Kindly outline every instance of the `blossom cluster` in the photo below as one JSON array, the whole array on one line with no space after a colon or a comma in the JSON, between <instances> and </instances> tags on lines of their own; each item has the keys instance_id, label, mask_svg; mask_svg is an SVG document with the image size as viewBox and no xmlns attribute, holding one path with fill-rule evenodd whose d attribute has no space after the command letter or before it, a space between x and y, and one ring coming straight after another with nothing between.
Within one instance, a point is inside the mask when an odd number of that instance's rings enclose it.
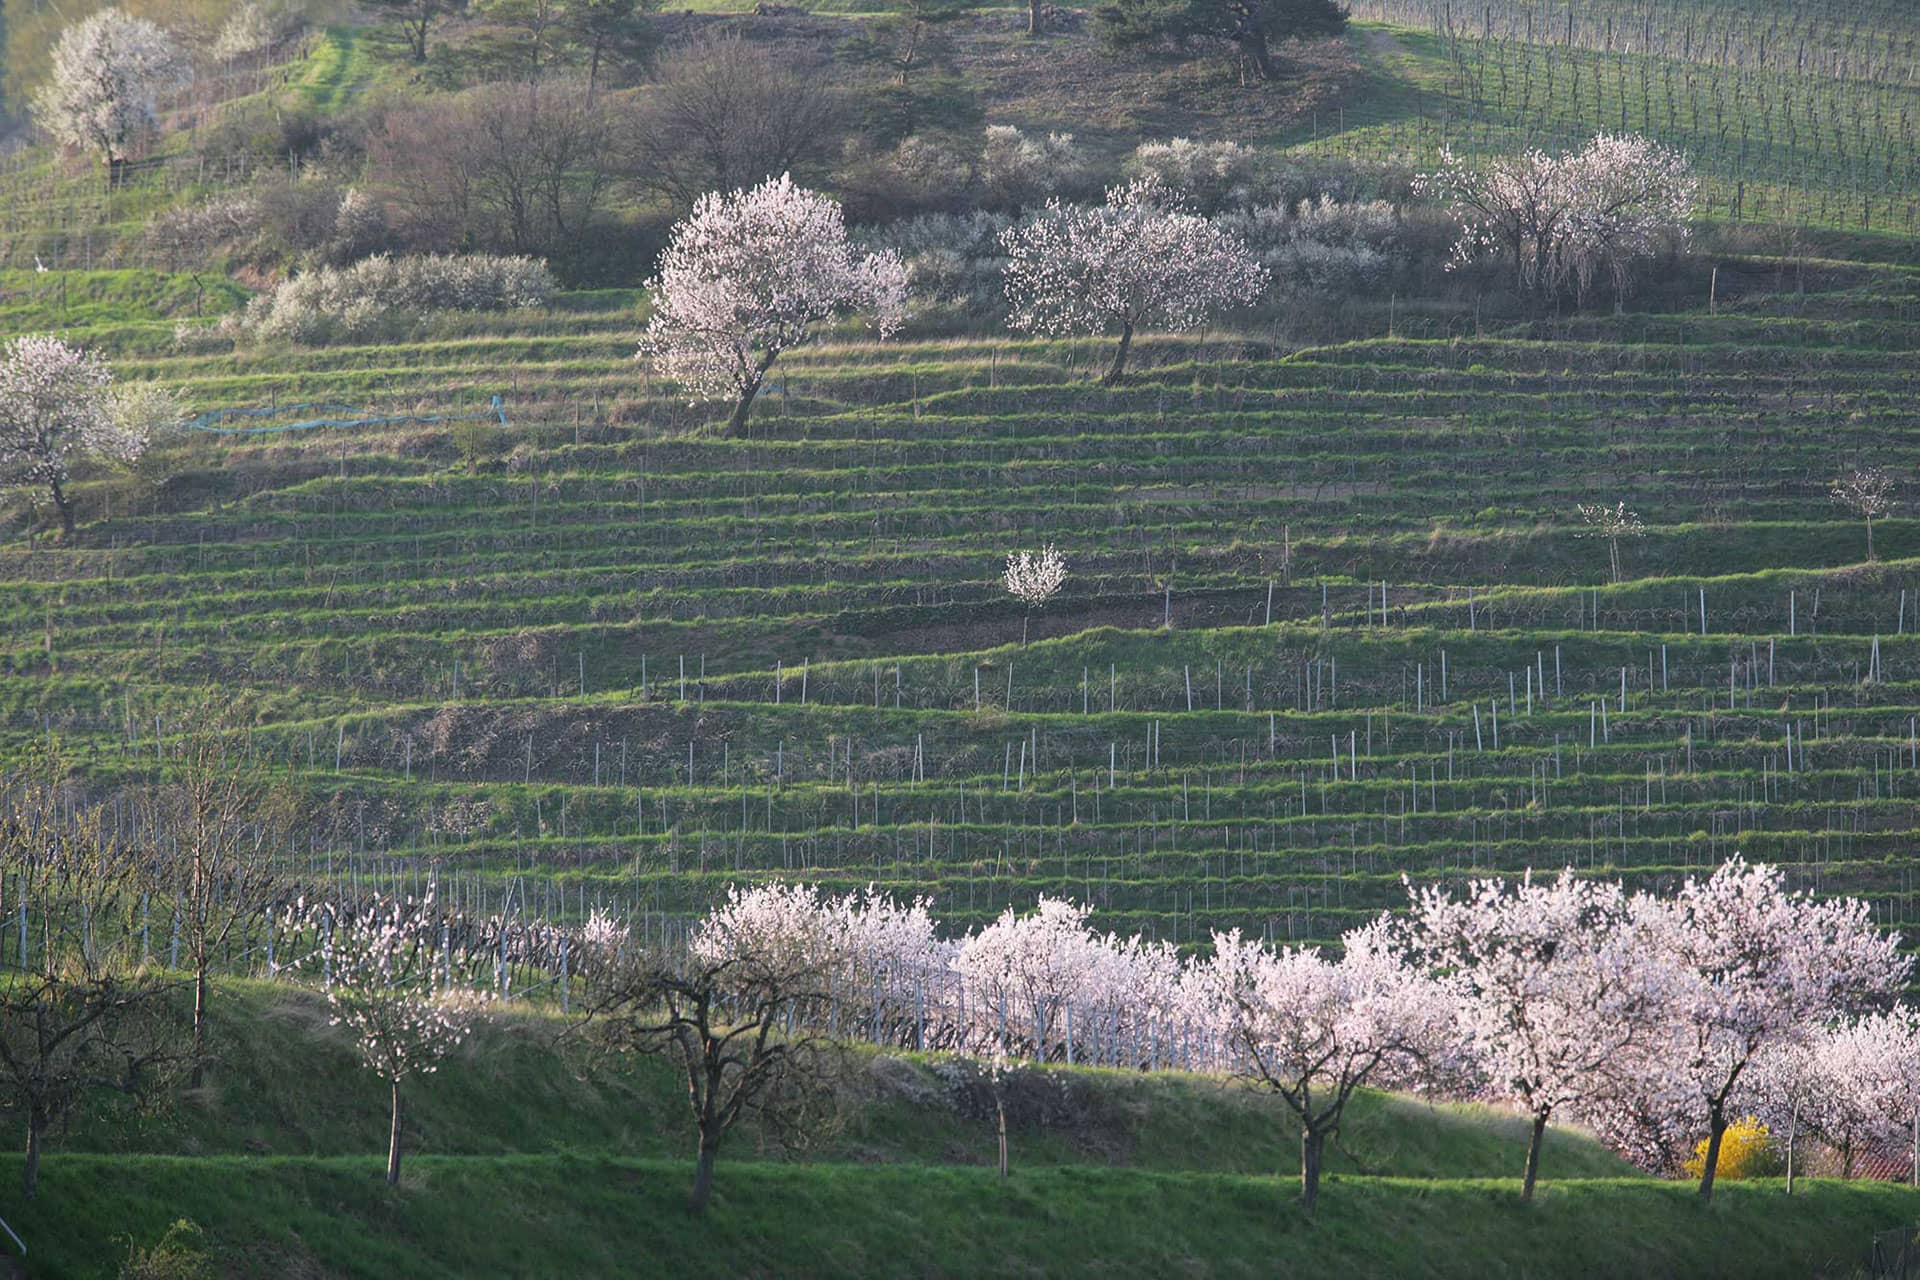
<instances>
[{"instance_id":1,"label":"blossom cluster","mask_svg":"<svg viewBox=\"0 0 1920 1280\"><path fill-rule=\"evenodd\" d=\"M1888 1004L1909 973L1897 939L1875 929L1865 904L1792 892L1778 869L1734 860L1664 898L1573 875L1410 890L1409 909L1348 932L1337 956L1220 932L1206 955L1182 958L1169 944L1096 931L1087 906L1044 896L1030 913L1011 910L961 937L941 937L925 899L902 905L873 892L835 897L786 883L738 888L691 932L689 950L703 960L810 975L831 998L802 1016L832 1019L835 1034L973 1054L1230 1072L1317 1090L1383 1084L1512 1102L1537 1120L1580 1119L1649 1163L1670 1170L1696 1137L1742 1116L1804 1104L1804 1125L1839 1132L1832 1102L1815 1102L1811 1071L1885 1133L1913 1121L1920 1090L1908 1084L1920 1026L1906 1014L1847 1019ZM622 937L617 922L599 916L592 929L602 948Z\"/></svg>"}]
</instances>

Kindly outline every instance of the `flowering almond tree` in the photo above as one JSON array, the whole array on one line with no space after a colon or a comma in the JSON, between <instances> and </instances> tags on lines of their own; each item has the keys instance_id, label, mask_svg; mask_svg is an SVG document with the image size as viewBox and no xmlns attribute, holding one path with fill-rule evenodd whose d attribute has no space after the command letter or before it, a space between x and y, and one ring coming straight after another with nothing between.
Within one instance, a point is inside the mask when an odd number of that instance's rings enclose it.
<instances>
[{"instance_id":1,"label":"flowering almond tree","mask_svg":"<svg viewBox=\"0 0 1920 1280\"><path fill-rule=\"evenodd\" d=\"M1059 1026L1099 960L1100 942L1086 925L1092 908L1063 899L1041 896L1034 912L1022 916L1011 909L963 941L951 963L970 995L980 1036L1004 1050L1009 1043L1043 1060Z\"/></svg>"},{"instance_id":2,"label":"flowering almond tree","mask_svg":"<svg viewBox=\"0 0 1920 1280\"><path fill-rule=\"evenodd\" d=\"M1417 179L1416 191L1447 203L1462 223L1454 250L1453 265L1461 265L1502 254L1511 262L1516 289L1547 296L1571 281L1583 299L1598 271L1607 270L1619 295L1625 292L1634 265L1684 237L1698 187L1685 155L1636 135L1598 135L1579 151L1554 155L1535 149L1474 164L1443 150L1440 170Z\"/></svg>"},{"instance_id":3,"label":"flowering almond tree","mask_svg":"<svg viewBox=\"0 0 1920 1280\"><path fill-rule=\"evenodd\" d=\"M1358 1088L1411 1078L1430 1052L1440 1048L1451 1037L1452 1017L1444 991L1394 957L1380 925L1347 934L1341 959L1329 961L1311 949L1272 950L1235 932L1214 934L1214 954L1191 972L1205 1018L1222 1042L1230 1071L1278 1095L1302 1123L1301 1183L1303 1204L1308 1213L1315 1209L1325 1146L1338 1132L1346 1106Z\"/></svg>"},{"instance_id":4,"label":"flowering almond tree","mask_svg":"<svg viewBox=\"0 0 1920 1280\"><path fill-rule=\"evenodd\" d=\"M1122 378L1131 342L1138 328L1194 329L1223 308L1250 304L1265 292L1270 276L1242 241L1203 218L1175 207L1163 186L1145 178L1108 190L1105 205L1090 207L1050 201L1043 213L1004 232L1000 240L1009 258L1004 277L1010 308L1009 325L1017 331L1056 335L1120 333L1113 361L1101 382L1110 385Z\"/></svg>"},{"instance_id":5,"label":"flowering almond tree","mask_svg":"<svg viewBox=\"0 0 1920 1280\"><path fill-rule=\"evenodd\" d=\"M317 954L326 974L326 994L333 1025L344 1028L355 1038L365 1066L390 1085L390 1140L386 1178L388 1186L399 1183L402 1151L402 1082L435 1071L442 1059L466 1038L483 1009L480 993L451 986L456 967L440 949L431 894L424 904L381 902L354 915L329 905L310 912L297 911L289 921L293 928L315 928L325 939Z\"/></svg>"},{"instance_id":6,"label":"flowering almond tree","mask_svg":"<svg viewBox=\"0 0 1920 1280\"><path fill-rule=\"evenodd\" d=\"M593 991L588 1022L601 1047L609 1052L665 1053L683 1069L697 1132L696 1169L689 1210L703 1214L711 1199L715 1161L726 1136L740 1119L751 1114L778 1140L796 1144L825 1119L844 1063L834 1044L818 1030L833 999L833 983L846 959L844 936L829 905L804 886L774 884L734 890L695 930L683 948L669 955L626 944L588 954L586 969Z\"/></svg>"},{"instance_id":7,"label":"flowering almond tree","mask_svg":"<svg viewBox=\"0 0 1920 1280\"><path fill-rule=\"evenodd\" d=\"M1646 1078L1641 1082L1677 1117L1709 1133L1699 1196L1711 1200L1720 1143L1734 1111L1731 1104L1750 1064L1767 1052L1807 1038L1832 1017L1869 1005L1888 1002L1905 982L1911 962L1900 954L1898 936L1882 934L1873 924L1866 902L1854 899L1818 900L1789 890L1779 869L1734 858L1703 880L1690 878L1670 902L1638 896L1633 907L1650 949L1669 970L1666 1027L1661 1038L1636 1057Z\"/></svg>"},{"instance_id":8,"label":"flowering almond tree","mask_svg":"<svg viewBox=\"0 0 1920 1280\"><path fill-rule=\"evenodd\" d=\"M53 52L50 74L33 99L34 119L59 143L98 154L107 165L110 185L117 183L134 142L157 123L157 95L191 80L191 68L172 40L155 24L109 7L64 30Z\"/></svg>"},{"instance_id":9,"label":"flowering almond tree","mask_svg":"<svg viewBox=\"0 0 1920 1280\"><path fill-rule=\"evenodd\" d=\"M42 334L16 337L0 353L0 483L40 488L50 497L60 519L63 539L71 540L75 531L74 505L66 489L73 463L84 457L123 462L136 460L147 444L144 433L117 409L110 370L99 356Z\"/></svg>"},{"instance_id":10,"label":"flowering almond tree","mask_svg":"<svg viewBox=\"0 0 1920 1280\"><path fill-rule=\"evenodd\" d=\"M1862 468L1833 481L1831 496L1835 503L1865 519L1867 559L1874 560L1873 523L1876 518L1886 515L1893 508L1895 487L1892 479L1878 468Z\"/></svg>"},{"instance_id":11,"label":"flowering almond tree","mask_svg":"<svg viewBox=\"0 0 1920 1280\"><path fill-rule=\"evenodd\" d=\"M1493 1088L1524 1107L1533 1122L1523 1181L1523 1199L1532 1199L1545 1128L1556 1113L1595 1104L1617 1086L1629 1051L1652 1041L1658 1033L1665 991L1619 885L1581 879L1565 871L1552 882L1483 880L1470 885L1460 899L1444 888L1409 889L1413 907L1403 942L1413 957L1433 971L1458 1010L1460 1032L1482 1064Z\"/></svg>"},{"instance_id":12,"label":"flowering almond tree","mask_svg":"<svg viewBox=\"0 0 1920 1280\"><path fill-rule=\"evenodd\" d=\"M1577 504L1577 511L1583 522L1583 529L1578 536L1604 539L1608 543L1611 579L1617 584L1621 579L1620 540L1644 537L1645 527L1639 516L1625 507L1622 501L1610 507L1605 504Z\"/></svg>"},{"instance_id":13,"label":"flowering almond tree","mask_svg":"<svg viewBox=\"0 0 1920 1280\"><path fill-rule=\"evenodd\" d=\"M638 353L658 371L680 383L697 401L733 399L729 430L737 434L745 429L753 402L771 366L786 352L809 341L818 325L844 312L868 310L882 338L894 335L904 321L906 278L903 262L892 252L857 257L849 245L841 207L827 196L798 187L785 175L752 189L701 196L689 216L674 228L657 276L648 286L655 305Z\"/></svg>"},{"instance_id":14,"label":"flowering almond tree","mask_svg":"<svg viewBox=\"0 0 1920 1280\"><path fill-rule=\"evenodd\" d=\"M1029 610L1043 607L1055 597L1064 585L1068 572L1065 558L1051 542L1038 553L1023 550L1017 553L1009 553L1003 575L1003 582L1008 593L1025 604ZM1026 640L1026 628L1030 612L1023 620L1023 645Z\"/></svg>"}]
</instances>

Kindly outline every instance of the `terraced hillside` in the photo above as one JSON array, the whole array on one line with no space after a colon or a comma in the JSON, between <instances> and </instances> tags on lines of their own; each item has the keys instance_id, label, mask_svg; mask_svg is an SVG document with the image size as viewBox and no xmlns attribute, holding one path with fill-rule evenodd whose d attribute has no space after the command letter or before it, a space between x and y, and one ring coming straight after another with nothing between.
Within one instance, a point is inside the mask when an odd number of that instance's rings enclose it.
<instances>
[{"instance_id":1,"label":"terraced hillside","mask_svg":"<svg viewBox=\"0 0 1920 1280\"><path fill-rule=\"evenodd\" d=\"M413 424L194 439L163 451L158 482L95 481L77 549L15 539L4 552L5 736L11 750L54 731L102 777L148 769L189 688L208 682L259 700L257 748L285 761L328 814L291 854L317 876L411 885L431 860L468 896L558 915L614 899L653 920L699 909L730 879L788 875L931 895L946 918L971 921L1050 892L1092 900L1103 923L1187 942L1233 924L1279 939L1323 939L1402 897L1400 879L1567 865L1661 883L1736 851L1790 865L1802 883L1869 896L1888 924L1916 919L1910 847L1920 811L1920 521L1882 521L1869 564L1861 525L1827 498L1832 476L1867 463L1914 475L1918 270L1904 263L1720 258L1713 313L1625 314L1295 349L1266 334L1149 343L1140 375L1115 391L1089 383L1100 349L992 336L823 345L790 359L746 439L725 439L631 363L632 298L583 294L540 316L465 322L414 344L184 356L167 351L168 324L127 320L86 331L119 347L121 367L181 382L200 405L341 401L375 413L473 410L499 391L508 423ZM1074 571L1062 599L1027 618L997 580L1005 553L1053 540ZM1581 502L1624 502L1648 523L1611 584L1606 545L1579 537Z\"/></svg>"}]
</instances>

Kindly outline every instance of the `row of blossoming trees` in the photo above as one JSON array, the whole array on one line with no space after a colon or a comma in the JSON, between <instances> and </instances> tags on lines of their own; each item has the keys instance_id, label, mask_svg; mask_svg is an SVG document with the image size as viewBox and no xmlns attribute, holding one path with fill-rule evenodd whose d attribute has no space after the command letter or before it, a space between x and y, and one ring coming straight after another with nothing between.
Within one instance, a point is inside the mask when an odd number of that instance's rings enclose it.
<instances>
[{"instance_id":1,"label":"row of blossoming trees","mask_svg":"<svg viewBox=\"0 0 1920 1280\"><path fill-rule=\"evenodd\" d=\"M533 947L579 1002L571 1031L607 1052L667 1053L685 1074L697 1133L695 1210L705 1207L722 1141L747 1116L775 1135L806 1132L832 1100L852 1040L955 1054L1004 1067L1022 1061L1201 1071L1245 1080L1277 1096L1301 1124L1302 1202L1315 1205L1323 1156L1360 1088L1406 1089L1510 1103L1531 1118L1522 1196L1533 1195L1545 1129L1557 1119L1583 1122L1648 1167L1669 1173L1696 1139L1706 1142L1700 1196L1711 1198L1721 1139L1734 1119L1757 1114L1790 1140L1808 1132L1847 1152L1920 1136L1920 1019L1893 1004L1910 971L1897 939L1874 928L1866 904L1791 892L1780 870L1735 860L1664 898L1574 876L1410 889L1409 909L1349 932L1336 956L1217 933L1205 955L1182 956L1167 944L1094 931L1087 908L1052 898L957 938L941 937L925 900L904 904L878 894L827 896L791 883L741 888L671 944L647 938L598 913L579 930L529 929L514 935L457 921L426 904L389 905L352 919L326 903L289 914L288 957L304 932L336 1009L394 1095L390 1178L399 1175L400 1082L431 1065L466 1032L496 956Z\"/></svg>"},{"instance_id":2,"label":"row of blossoming trees","mask_svg":"<svg viewBox=\"0 0 1920 1280\"><path fill-rule=\"evenodd\" d=\"M731 402L730 431L741 432L774 363L836 317L865 310L881 338L896 334L905 318L909 281L904 263L891 251L863 256L852 249L838 204L781 176L751 190L707 194L676 227L650 289L654 307L638 354L697 400ZM1182 207L1176 196L1150 178L1111 189L1099 207L1054 202L1002 234L1009 325L1016 331L1054 336L1116 334L1118 339L1104 383L1121 379L1135 334L1144 329L1192 330L1227 309L1251 305L1266 293L1270 275L1240 238ZM1417 189L1444 202L1462 221L1455 264L1501 256L1510 262L1516 289L1538 297L1571 287L1583 298L1602 274L1623 294L1635 267L1684 240L1697 186L1684 155L1643 138L1602 136L1577 152L1553 156L1535 149L1474 167L1447 153L1438 172L1422 177Z\"/></svg>"}]
</instances>

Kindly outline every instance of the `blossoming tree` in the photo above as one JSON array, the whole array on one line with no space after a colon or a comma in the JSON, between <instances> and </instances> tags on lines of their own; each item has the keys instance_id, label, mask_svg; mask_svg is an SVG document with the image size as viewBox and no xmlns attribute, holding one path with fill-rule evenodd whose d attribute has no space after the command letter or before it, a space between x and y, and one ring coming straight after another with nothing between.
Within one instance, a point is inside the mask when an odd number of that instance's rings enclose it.
<instances>
[{"instance_id":1,"label":"blossoming tree","mask_svg":"<svg viewBox=\"0 0 1920 1280\"><path fill-rule=\"evenodd\" d=\"M1213 955L1191 971L1203 1015L1225 1047L1228 1070L1279 1096L1302 1124L1301 1201L1310 1213L1316 1206L1325 1145L1337 1134L1347 1105L1358 1088L1411 1078L1427 1055L1448 1041L1452 1019L1443 990L1396 958L1381 925L1348 933L1341 958L1330 961L1309 948L1273 950L1236 932L1214 934Z\"/></svg>"},{"instance_id":2,"label":"blossoming tree","mask_svg":"<svg viewBox=\"0 0 1920 1280\"><path fill-rule=\"evenodd\" d=\"M834 1043L823 1031L835 980L847 959L843 935L828 904L805 886L772 884L733 890L676 951L650 950L636 945L604 946L585 958L593 993L588 1026L607 1051L668 1055L684 1072L697 1133L695 1180L689 1203L691 1213L702 1214L710 1202L715 1162L726 1136L738 1121L750 1114L782 1142L797 1143L824 1119L833 1102L833 1087L844 1065Z\"/></svg>"},{"instance_id":3,"label":"blossoming tree","mask_svg":"<svg viewBox=\"0 0 1920 1280\"><path fill-rule=\"evenodd\" d=\"M101 10L64 30L53 51L50 74L33 99L34 119L59 143L98 154L108 167L110 185L118 180L135 140L156 123L158 94L188 82L192 69L171 38L155 24L113 7Z\"/></svg>"},{"instance_id":4,"label":"blossoming tree","mask_svg":"<svg viewBox=\"0 0 1920 1280\"><path fill-rule=\"evenodd\" d=\"M1243 242L1206 219L1180 209L1161 185L1147 178L1108 190L1105 205L1090 207L1051 201L1039 216L1008 229L1000 239L1009 259L1003 276L1010 307L1009 325L1018 331L1054 335L1119 333L1119 343L1102 383L1113 384L1123 376L1131 343L1138 328L1194 329L1223 309L1252 303L1266 291L1270 276Z\"/></svg>"},{"instance_id":5,"label":"blossoming tree","mask_svg":"<svg viewBox=\"0 0 1920 1280\"><path fill-rule=\"evenodd\" d=\"M0 482L43 489L59 515L63 537L70 540L75 532L75 508L67 488L74 463L84 457L124 463L137 459L147 445L143 420L123 412L116 401L111 371L98 355L45 335L26 335L12 339L0 353Z\"/></svg>"},{"instance_id":6,"label":"blossoming tree","mask_svg":"<svg viewBox=\"0 0 1920 1280\"><path fill-rule=\"evenodd\" d=\"M891 252L860 256L850 247L840 206L828 197L799 187L786 175L751 189L705 195L673 230L658 273L648 287L655 303L638 354L664 375L677 381L698 401L733 400L729 431L742 432L768 371L782 354L809 341L821 323L846 312L868 310L881 337L892 337L904 321L907 273L899 257Z\"/></svg>"},{"instance_id":7,"label":"blossoming tree","mask_svg":"<svg viewBox=\"0 0 1920 1280\"><path fill-rule=\"evenodd\" d=\"M1532 1199L1545 1129L1553 1115L1600 1101L1617 1082L1628 1051L1655 1038L1664 1001L1663 970L1650 961L1620 885L1586 880L1565 872L1552 881L1478 881L1457 898L1444 888L1410 889L1412 908L1403 943L1452 996L1463 1037L1483 1065L1492 1088L1522 1106L1533 1121L1521 1196Z\"/></svg>"},{"instance_id":8,"label":"blossoming tree","mask_svg":"<svg viewBox=\"0 0 1920 1280\"><path fill-rule=\"evenodd\" d=\"M1749 1066L1768 1051L1808 1038L1827 1020L1849 1011L1890 1000L1906 979L1911 962L1899 953L1898 939L1877 930L1865 902L1855 899L1822 900L1788 889L1782 871L1735 857L1704 879L1690 878L1671 900L1636 896L1634 910L1649 947L1669 969L1664 1034L1635 1056L1644 1078L1638 1084L1674 1114L1709 1135L1699 1196L1711 1200L1719 1143L1734 1112L1731 1104Z\"/></svg>"},{"instance_id":9,"label":"blossoming tree","mask_svg":"<svg viewBox=\"0 0 1920 1280\"><path fill-rule=\"evenodd\" d=\"M410 1078L434 1073L443 1059L466 1038L483 1007L478 993L453 985L454 964L441 947L432 894L422 903L382 901L353 914L329 905L293 916L293 927L317 929L325 940L316 954L324 966L327 999L333 1024L344 1028L355 1038L365 1066L389 1084L391 1105L387 1184L399 1184L402 1148L402 1084Z\"/></svg>"},{"instance_id":10,"label":"blossoming tree","mask_svg":"<svg viewBox=\"0 0 1920 1280\"><path fill-rule=\"evenodd\" d=\"M1546 296L1571 282L1583 299L1599 271L1608 272L1618 295L1625 293L1634 266L1669 244L1684 240L1698 185L1684 154L1636 135L1602 135L1577 151L1554 155L1536 149L1475 164L1443 150L1440 169L1417 179L1416 191L1446 203L1461 221L1461 234L1454 247L1455 266L1498 254L1509 258L1517 290Z\"/></svg>"}]
</instances>

